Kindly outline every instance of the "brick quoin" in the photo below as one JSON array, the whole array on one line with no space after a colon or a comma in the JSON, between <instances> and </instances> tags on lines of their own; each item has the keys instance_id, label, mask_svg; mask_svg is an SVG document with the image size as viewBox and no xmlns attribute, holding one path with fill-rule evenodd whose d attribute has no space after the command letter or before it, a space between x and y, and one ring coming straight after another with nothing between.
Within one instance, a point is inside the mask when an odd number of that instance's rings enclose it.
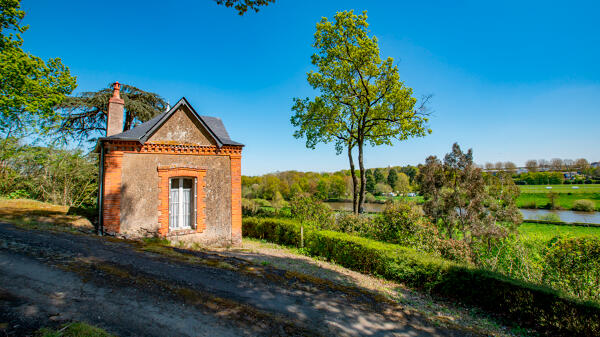
<instances>
[{"instance_id":1,"label":"brick quoin","mask_svg":"<svg viewBox=\"0 0 600 337\"><path fill-rule=\"evenodd\" d=\"M103 205L103 219L104 231L111 234L118 233L120 229L120 214L121 192L121 178L123 153L117 151L106 154L104 160L104 182Z\"/></svg>"},{"instance_id":2,"label":"brick quoin","mask_svg":"<svg viewBox=\"0 0 600 337\"><path fill-rule=\"evenodd\" d=\"M242 218L241 189L241 155L230 155L231 167L231 185L232 191L231 204L232 208L231 215L232 224L231 233L232 244L241 244L242 238Z\"/></svg>"}]
</instances>

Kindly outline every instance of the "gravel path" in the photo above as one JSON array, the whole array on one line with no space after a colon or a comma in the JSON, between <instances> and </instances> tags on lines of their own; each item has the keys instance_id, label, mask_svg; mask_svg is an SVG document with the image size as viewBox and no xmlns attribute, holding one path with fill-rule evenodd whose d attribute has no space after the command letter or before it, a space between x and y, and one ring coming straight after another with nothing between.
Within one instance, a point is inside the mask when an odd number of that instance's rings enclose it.
<instances>
[{"instance_id":1,"label":"gravel path","mask_svg":"<svg viewBox=\"0 0 600 337\"><path fill-rule=\"evenodd\" d=\"M144 245L92 236L55 232L22 230L7 224L0 224L0 330L11 336L27 335L41 326L50 326L75 320L91 323L119 336L238 336L242 335L287 336L463 336L464 332L433 327L420 317L407 314L398 306L356 289L337 287L310 279L306 279L269 266L263 266L215 252L197 252L164 248L170 256L148 252Z\"/></svg>"}]
</instances>

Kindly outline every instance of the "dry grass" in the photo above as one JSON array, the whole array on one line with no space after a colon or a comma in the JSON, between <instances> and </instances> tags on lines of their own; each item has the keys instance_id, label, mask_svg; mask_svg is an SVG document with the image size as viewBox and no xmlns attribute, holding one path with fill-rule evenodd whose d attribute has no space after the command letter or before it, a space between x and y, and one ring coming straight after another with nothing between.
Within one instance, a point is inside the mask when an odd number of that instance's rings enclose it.
<instances>
[{"instance_id":1,"label":"dry grass","mask_svg":"<svg viewBox=\"0 0 600 337\"><path fill-rule=\"evenodd\" d=\"M7 222L23 228L32 229L39 229L78 232L89 232L94 230L94 227L89 220L81 216L75 215L67 215L68 206L61 206L28 199L0 199L0 221Z\"/></svg>"}]
</instances>

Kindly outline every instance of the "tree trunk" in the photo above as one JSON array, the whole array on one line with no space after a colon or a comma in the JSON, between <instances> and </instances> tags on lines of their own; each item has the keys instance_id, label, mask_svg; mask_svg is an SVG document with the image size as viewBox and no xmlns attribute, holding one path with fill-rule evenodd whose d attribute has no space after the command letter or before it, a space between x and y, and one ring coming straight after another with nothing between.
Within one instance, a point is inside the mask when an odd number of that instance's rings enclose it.
<instances>
[{"instance_id":1,"label":"tree trunk","mask_svg":"<svg viewBox=\"0 0 600 337\"><path fill-rule=\"evenodd\" d=\"M355 168L352 155L352 147L348 145L348 156L349 160L352 179L353 185L353 212L354 214L358 214L358 181L356 175Z\"/></svg>"},{"instance_id":2,"label":"tree trunk","mask_svg":"<svg viewBox=\"0 0 600 337\"><path fill-rule=\"evenodd\" d=\"M125 121L123 131L127 131L130 130L133 122L133 114L128 112L125 115Z\"/></svg>"},{"instance_id":3,"label":"tree trunk","mask_svg":"<svg viewBox=\"0 0 600 337\"><path fill-rule=\"evenodd\" d=\"M363 141L361 138L358 142L358 155L360 174L361 182L360 186L360 190L358 206L358 211L359 213L363 213L364 211L363 207L365 195L366 179L364 166L363 159Z\"/></svg>"}]
</instances>

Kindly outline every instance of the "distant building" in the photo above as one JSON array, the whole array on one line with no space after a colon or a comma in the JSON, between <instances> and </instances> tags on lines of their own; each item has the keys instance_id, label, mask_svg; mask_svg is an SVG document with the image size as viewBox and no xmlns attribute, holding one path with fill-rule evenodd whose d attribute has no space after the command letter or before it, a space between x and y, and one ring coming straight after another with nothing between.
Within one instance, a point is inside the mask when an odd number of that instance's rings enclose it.
<instances>
[{"instance_id":1,"label":"distant building","mask_svg":"<svg viewBox=\"0 0 600 337\"><path fill-rule=\"evenodd\" d=\"M594 162L589 165L593 168L597 168L600 167L600 162Z\"/></svg>"}]
</instances>

